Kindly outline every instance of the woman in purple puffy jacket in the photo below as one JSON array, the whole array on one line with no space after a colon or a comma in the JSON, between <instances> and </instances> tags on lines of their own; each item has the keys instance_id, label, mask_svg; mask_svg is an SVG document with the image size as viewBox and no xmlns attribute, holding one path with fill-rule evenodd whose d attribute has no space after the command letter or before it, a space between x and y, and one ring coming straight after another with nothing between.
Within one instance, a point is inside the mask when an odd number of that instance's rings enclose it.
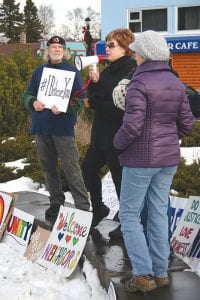
<instances>
[{"instance_id":1,"label":"woman in purple puffy jacket","mask_svg":"<svg viewBox=\"0 0 200 300\"><path fill-rule=\"evenodd\" d=\"M141 291L145 292L160 287L169 285L168 268L169 247L168 236L168 221L167 212L170 187L180 159L180 152L179 139L191 134L195 123L185 91L185 87L177 77L172 73L168 64L169 56L169 49L164 38L154 31L145 31L137 36L135 41L128 46L135 52L135 57L138 66L129 85L126 98L125 112L122 125L114 137L114 146L118 150L120 162L123 167L119 216L122 228L123 236L127 251L132 267L133 276L125 284L125 289L130 292ZM146 198L148 214L147 227L147 243L140 220L140 215Z\"/></svg>"}]
</instances>

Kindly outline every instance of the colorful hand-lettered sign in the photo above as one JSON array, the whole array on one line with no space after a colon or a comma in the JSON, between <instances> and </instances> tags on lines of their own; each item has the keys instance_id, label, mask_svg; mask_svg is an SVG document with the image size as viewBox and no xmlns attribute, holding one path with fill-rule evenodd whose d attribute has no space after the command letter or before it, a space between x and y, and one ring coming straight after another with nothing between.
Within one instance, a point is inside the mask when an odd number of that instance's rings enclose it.
<instances>
[{"instance_id":1,"label":"colorful hand-lettered sign","mask_svg":"<svg viewBox=\"0 0 200 300\"><path fill-rule=\"evenodd\" d=\"M58 111L65 112L67 111L67 109L75 76L75 72L44 67L41 79L37 97L38 100L45 104L45 108L51 109L54 104L58 109Z\"/></svg>"},{"instance_id":2,"label":"colorful hand-lettered sign","mask_svg":"<svg viewBox=\"0 0 200 300\"><path fill-rule=\"evenodd\" d=\"M174 232L179 221L186 205L188 201L188 198L177 197L175 196L170 196L170 230L172 234Z\"/></svg>"},{"instance_id":3,"label":"colorful hand-lettered sign","mask_svg":"<svg viewBox=\"0 0 200 300\"><path fill-rule=\"evenodd\" d=\"M174 252L178 257L182 258L186 256L191 248L196 236L198 233L200 226L200 198L198 199L193 198L189 198L185 208L174 232L171 241L171 246Z\"/></svg>"},{"instance_id":4,"label":"colorful hand-lettered sign","mask_svg":"<svg viewBox=\"0 0 200 300\"><path fill-rule=\"evenodd\" d=\"M90 212L84 211L69 207L65 207L61 206L58 216L50 236L40 257L36 261L40 264L46 267L63 272L63 276L69 277L76 267L79 260L81 256L86 243L87 237L89 233L90 228L92 219L92 213Z\"/></svg>"},{"instance_id":5,"label":"colorful hand-lettered sign","mask_svg":"<svg viewBox=\"0 0 200 300\"><path fill-rule=\"evenodd\" d=\"M6 215L7 216L13 200L12 196L2 192L0 192L0 238L1 236L1 230L2 232L5 228L4 225L5 225L4 223L6 219Z\"/></svg>"},{"instance_id":6,"label":"colorful hand-lettered sign","mask_svg":"<svg viewBox=\"0 0 200 300\"><path fill-rule=\"evenodd\" d=\"M22 254L24 254L25 251L27 247L29 241L32 228L34 219L34 216L31 215L23 211L16 208L14 208L13 213L11 216L6 228L2 241L8 244Z\"/></svg>"},{"instance_id":7,"label":"colorful hand-lettered sign","mask_svg":"<svg viewBox=\"0 0 200 300\"><path fill-rule=\"evenodd\" d=\"M196 220L199 219L198 223L199 225L199 229L197 234L187 254L183 259L190 267L193 272L195 272L200 273L200 223L200 213L197 218L197 214L195 217ZM196 205L195 205L197 208L197 205L200 206L200 196L190 196L190 199L195 200Z\"/></svg>"}]
</instances>

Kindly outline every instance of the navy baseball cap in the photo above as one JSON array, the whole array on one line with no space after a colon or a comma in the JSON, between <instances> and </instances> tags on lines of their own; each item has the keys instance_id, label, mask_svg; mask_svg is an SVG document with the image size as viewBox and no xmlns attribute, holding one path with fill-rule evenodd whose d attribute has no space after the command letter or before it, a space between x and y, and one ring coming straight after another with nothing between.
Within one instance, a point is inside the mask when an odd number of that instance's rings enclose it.
<instances>
[{"instance_id":1,"label":"navy baseball cap","mask_svg":"<svg viewBox=\"0 0 200 300\"><path fill-rule=\"evenodd\" d=\"M47 46L51 46L49 45L56 43L57 44L61 44L65 49L66 47L65 41L62 37L56 36L54 36L50 38L47 42Z\"/></svg>"}]
</instances>

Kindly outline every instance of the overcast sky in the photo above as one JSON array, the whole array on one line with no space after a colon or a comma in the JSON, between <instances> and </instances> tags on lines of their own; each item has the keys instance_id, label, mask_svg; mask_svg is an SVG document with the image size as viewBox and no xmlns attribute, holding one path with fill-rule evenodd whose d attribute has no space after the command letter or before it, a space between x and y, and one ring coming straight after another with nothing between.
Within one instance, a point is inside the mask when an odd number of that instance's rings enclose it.
<instances>
[{"instance_id":1,"label":"overcast sky","mask_svg":"<svg viewBox=\"0 0 200 300\"><path fill-rule=\"evenodd\" d=\"M65 16L67 11L72 10L77 7L85 9L90 6L91 7L95 10L95 11L100 12L101 2L101 0L70 0L66 1L62 0L32 0L38 9L40 5L46 5L50 6L51 4L53 11L54 9L55 22L57 25L57 27L60 27L60 25L66 23L66 19ZM26 2L26 0L16 0L16 3L20 3L20 10L23 11L24 6Z\"/></svg>"}]
</instances>

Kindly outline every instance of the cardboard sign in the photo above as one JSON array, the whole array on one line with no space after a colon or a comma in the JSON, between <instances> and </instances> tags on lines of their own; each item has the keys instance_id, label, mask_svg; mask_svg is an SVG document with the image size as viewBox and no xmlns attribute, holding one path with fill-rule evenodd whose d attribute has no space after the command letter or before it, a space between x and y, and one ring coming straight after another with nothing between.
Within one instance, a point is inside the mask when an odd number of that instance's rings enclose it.
<instances>
[{"instance_id":1,"label":"cardboard sign","mask_svg":"<svg viewBox=\"0 0 200 300\"><path fill-rule=\"evenodd\" d=\"M200 199L193 199L189 198L185 208L172 237L171 243L171 247L172 247L174 252L178 257L182 258L186 256L195 239L196 235L198 234L200 223Z\"/></svg>"},{"instance_id":2,"label":"cardboard sign","mask_svg":"<svg viewBox=\"0 0 200 300\"><path fill-rule=\"evenodd\" d=\"M79 210L74 208L66 207L61 206L58 216L50 236L41 255L37 260L38 263L48 268L62 272L64 276L69 277L76 267L85 246L87 238L90 228L92 220L92 213L90 212Z\"/></svg>"},{"instance_id":3,"label":"cardboard sign","mask_svg":"<svg viewBox=\"0 0 200 300\"><path fill-rule=\"evenodd\" d=\"M12 212L12 210L11 210L13 206L14 198L10 195L6 193L0 192L0 238L1 240L4 231L5 231L7 223L8 223L10 216Z\"/></svg>"},{"instance_id":4,"label":"cardboard sign","mask_svg":"<svg viewBox=\"0 0 200 300\"><path fill-rule=\"evenodd\" d=\"M39 258L43 250L50 235L50 231L44 229L39 226L38 226L36 230L32 235L30 241L30 242L24 254L25 258L26 257L33 262L38 258Z\"/></svg>"},{"instance_id":5,"label":"cardboard sign","mask_svg":"<svg viewBox=\"0 0 200 300\"><path fill-rule=\"evenodd\" d=\"M13 213L11 216L4 233L2 241L8 244L18 251L19 253L24 254L28 244L33 224L34 218L35 217L27 213L16 208L14 208Z\"/></svg>"},{"instance_id":6,"label":"cardboard sign","mask_svg":"<svg viewBox=\"0 0 200 300\"><path fill-rule=\"evenodd\" d=\"M75 76L75 72L44 67L39 87L37 98L40 101L45 104L45 108L51 109L54 104L58 109L58 110L62 112L66 112L67 110L68 105L73 84Z\"/></svg>"}]
</instances>

